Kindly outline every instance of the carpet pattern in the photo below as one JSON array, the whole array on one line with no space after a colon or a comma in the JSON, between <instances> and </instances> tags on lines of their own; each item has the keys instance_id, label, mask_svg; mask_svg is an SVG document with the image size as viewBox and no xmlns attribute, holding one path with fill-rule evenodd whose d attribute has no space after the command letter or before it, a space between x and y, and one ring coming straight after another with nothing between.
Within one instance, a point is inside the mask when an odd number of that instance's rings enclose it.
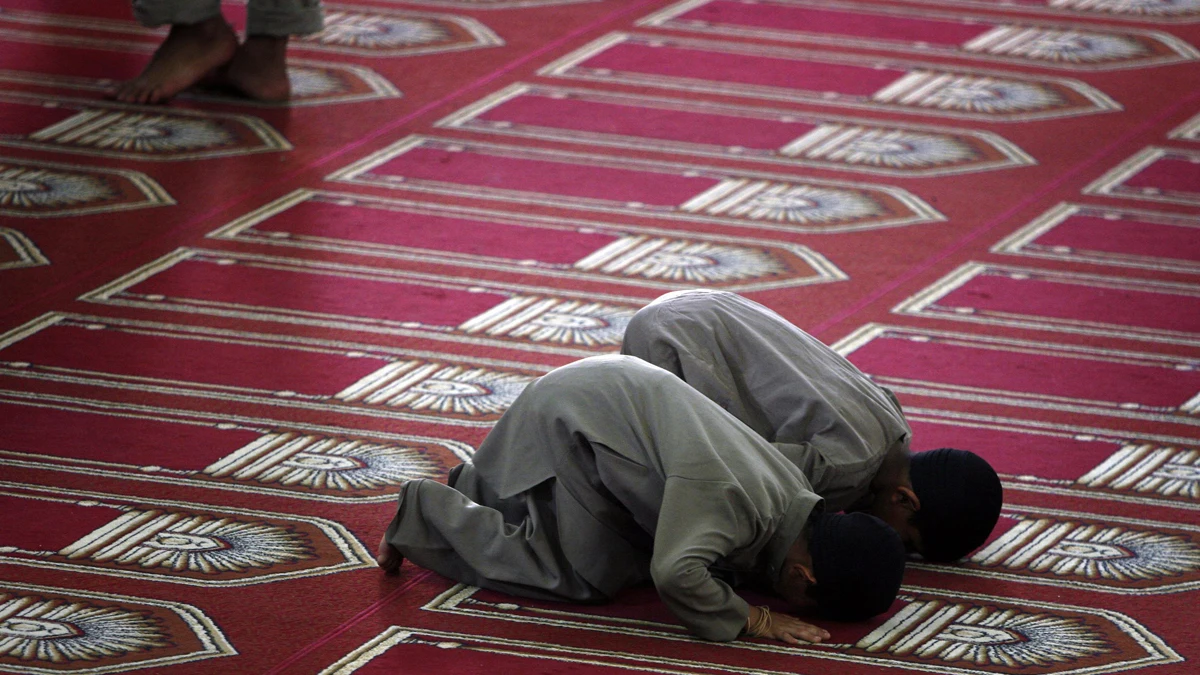
<instances>
[{"instance_id":1,"label":"carpet pattern","mask_svg":"<svg viewBox=\"0 0 1200 675\"><path fill-rule=\"evenodd\" d=\"M126 105L103 98L108 86L138 73L164 32L137 26L125 4L70 0L0 0L0 671L16 673L680 673L1182 674L1195 671L1200 649L1193 618L1200 587L1200 4L1193 0L372 0L326 4L326 30L291 43L292 104L263 106L197 87L165 106ZM911 564L892 611L869 622L829 625L830 642L797 648L759 639L714 645L686 635L650 589L633 589L606 606L539 603L464 586L406 564L399 578L380 575L371 556L405 479L438 478L467 457L527 383L563 363L616 350L631 314L661 293L693 286L737 291L769 306L834 347L901 397L919 450L955 445L981 452L999 470L1006 490L1002 521L985 546L957 565ZM246 5L230 1L223 11L240 28Z\"/></svg>"}]
</instances>

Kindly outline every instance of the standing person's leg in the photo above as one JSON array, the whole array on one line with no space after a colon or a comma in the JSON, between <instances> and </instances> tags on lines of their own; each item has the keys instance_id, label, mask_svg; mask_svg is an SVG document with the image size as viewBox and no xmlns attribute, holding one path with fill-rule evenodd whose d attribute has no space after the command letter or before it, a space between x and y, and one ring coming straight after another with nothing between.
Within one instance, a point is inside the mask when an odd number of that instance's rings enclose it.
<instances>
[{"instance_id":1,"label":"standing person's leg","mask_svg":"<svg viewBox=\"0 0 1200 675\"><path fill-rule=\"evenodd\" d=\"M226 82L250 98L265 101L283 101L289 99L291 92L287 73L286 50L290 36L319 32L323 27L323 11L319 0L249 0L245 39L238 48L229 64L225 76Z\"/></svg>"},{"instance_id":2,"label":"standing person's leg","mask_svg":"<svg viewBox=\"0 0 1200 675\"><path fill-rule=\"evenodd\" d=\"M505 521L505 514L484 504L476 503L457 490L431 480L417 480L406 483L400 494L398 510L381 541L377 561L386 572L395 572L404 558L460 582L521 596L541 599L592 602L604 600L605 596L580 577L565 557L558 542L558 523L553 509L555 485L550 481L506 502L506 511L513 511L518 501L525 506L524 518L515 523Z\"/></svg>"},{"instance_id":3,"label":"standing person's leg","mask_svg":"<svg viewBox=\"0 0 1200 675\"><path fill-rule=\"evenodd\" d=\"M194 84L210 72L229 61L237 48L236 35L221 14L219 0L133 0L134 16L145 26L171 25L171 30L140 75L117 86L109 95L118 100L133 103L159 103Z\"/></svg>"}]
</instances>

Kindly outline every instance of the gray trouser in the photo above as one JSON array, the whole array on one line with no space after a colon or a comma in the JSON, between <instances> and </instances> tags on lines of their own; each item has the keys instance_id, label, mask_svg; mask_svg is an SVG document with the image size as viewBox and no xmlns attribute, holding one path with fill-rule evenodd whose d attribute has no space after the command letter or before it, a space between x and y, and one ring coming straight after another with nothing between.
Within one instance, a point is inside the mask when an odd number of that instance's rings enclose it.
<instances>
[{"instance_id":1,"label":"gray trouser","mask_svg":"<svg viewBox=\"0 0 1200 675\"><path fill-rule=\"evenodd\" d=\"M284 36L312 34L321 31L323 27L323 13L320 0L248 0L246 35ZM221 15L220 0L132 0L134 15L142 25L151 26L197 23Z\"/></svg>"},{"instance_id":2,"label":"gray trouser","mask_svg":"<svg viewBox=\"0 0 1200 675\"><path fill-rule=\"evenodd\" d=\"M466 584L535 599L580 602L599 602L609 599L579 576L565 556L559 543L554 503L554 482L550 481L513 498L501 500L475 477L473 466L468 463L452 477L454 488L429 480L410 481L401 491L398 511L386 533L387 540L413 563Z\"/></svg>"}]
</instances>

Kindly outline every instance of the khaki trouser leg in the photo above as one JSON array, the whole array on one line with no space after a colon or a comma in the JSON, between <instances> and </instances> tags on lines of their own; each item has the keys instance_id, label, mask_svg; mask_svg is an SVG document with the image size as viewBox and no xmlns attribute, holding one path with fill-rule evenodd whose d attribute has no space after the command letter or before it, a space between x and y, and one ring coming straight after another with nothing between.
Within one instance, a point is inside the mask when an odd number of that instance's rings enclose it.
<instances>
[{"instance_id":1,"label":"khaki trouser leg","mask_svg":"<svg viewBox=\"0 0 1200 675\"><path fill-rule=\"evenodd\" d=\"M387 541L414 563L461 582L520 596L548 600L595 602L605 600L605 596L581 578L566 559L558 542L557 522L553 510L554 486L549 482L505 503L511 519L514 502L523 501L526 509L524 519L515 524L505 522L505 514L488 506L475 503L456 489L428 480L407 482L400 495L398 511L386 533Z\"/></svg>"},{"instance_id":2,"label":"khaki trouser leg","mask_svg":"<svg viewBox=\"0 0 1200 675\"><path fill-rule=\"evenodd\" d=\"M323 12L320 0L249 0L246 31L249 36L264 36L281 37L295 35L306 35L321 31L323 27Z\"/></svg>"}]
</instances>

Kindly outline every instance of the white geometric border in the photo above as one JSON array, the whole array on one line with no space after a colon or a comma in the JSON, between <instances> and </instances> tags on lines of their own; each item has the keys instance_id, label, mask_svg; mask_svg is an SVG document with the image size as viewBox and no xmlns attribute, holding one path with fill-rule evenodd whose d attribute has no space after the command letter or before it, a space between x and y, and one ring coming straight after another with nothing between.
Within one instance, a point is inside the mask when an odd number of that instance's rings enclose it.
<instances>
[{"instance_id":1,"label":"white geometric border","mask_svg":"<svg viewBox=\"0 0 1200 675\"><path fill-rule=\"evenodd\" d=\"M1149 188L1121 190L1123 183L1144 169L1161 159L1172 156L1200 164L1200 150L1187 150L1150 146L1138 152L1087 186L1083 190L1084 194L1101 195L1122 198L1190 205L1200 205L1200 189L1194 195L1180 196L1163 195L1157 188Z\"/></svg>"},{"instance_id":2,"label":"white geometric border","mask_svg":"<svg viewBox=\"0 0 1200 675\"><path fill-rule=\"evenodd\" d=\"M369 57L373 59L396 58L445 53L502 46L506 43L502 38L480 21L466 16L425 12L406 9L388 9L376 6L360 6L323 3L327 29L330 15L335 14L356 14L371 17L383 17L429 19L446 22L457 26L473 39L474 43L455 43L422 47L402 47L391 51L333 45L320 42L320 33L313 35L310 39L302 38L291 40L289 46L294 49L336 53Z\"/></svg>"},{"instance_id":3,"label":"white geometric border","mask_svg":"<svg viewBox=\"0 0 1200 675\"><path fill-rule=\"evenodd\" d=\"M39 161L21 158L0 156L0 165L6 165L10 167L37 167L55 169L79 175L100 174L115 175L127 180L141 198L140 201L128 201L91 206L63 207L41 212L27 213L0 205L0 215L31 218L54 218L66 216L75 216L154 207L175 205L176 201L166 191L163 187L147 174L141 172L123 169Z\"/></svg>"},{"instance_id":4,"label":"white geometric border","mask_svg":"<svg viewBox=\"0 0 1200 675\"><path fill-rule=\"evenodd\" d=\"M771 163L786 166L803 166L902 177L921 177L950 175L1034 165L1037 161L1010 141L992 132L831 115L803 114L790 110L731 105L712 102L522 83L516 83L483 98L436 122L434 126L444 128L464 128L472 132L571 142L633 150L650 150L666 153L678 153L740 161ZM491 109L523 95L546 96L572 95L614 104L774 121L847 124L889 130L898 129L929 134L971 136L997 151L1002 157L989 162L969 163L955 166L908 170L806 158L801 155L790 156L777 152L760 152L709 144L625 136L608 133L569 130L551 127L478 122L476 118Z\"/></svg>"},{"instance_id":5,"label":"white geometric border","mask_svg":"<svg viewBox=\"0 0 1200 675\"><path fill-rule=\"evenodd\" d=\"M354 184L471 198L484 198L516 203L581 209L609 213L716 224L736 227L796 233L838 233L888 228L942 221L946 218L931 206L906 190L880 184L854 183L700 165L684 164L479 142L464 142L451 139L413 134L326 176L325 180ZM866 190L885 194L903 205L910 214L861 224L836 222L828 226L784 224L706 215L684 211L681 207L656 209L612 200L546 194L522 189L492 188L432 180L409 179L401 176L373 176L372 170L409 151L424 146L440 147L543 161L678 175L705 175L716 180L755 179L804 186L813 185L852 190Z\"/></svg>"},{"instance_id":6,"label":"white geometric border","mask_svg":"<svg viewBox=\"0 0 1200 675\"><path fill-rule=\"evenodd\" d=\"M655 289L665 292L693 286L644 278L628 278L570 270L547 270L515 260L507 261L495 257L292 234L285 237L271 236L276 233L255 231L254 226L308 200L345 201L349 204L402 212L474 219L547 231L593 231L620 236L636 232L737 246L762 247L786 251L811 267L814 275L776 281L747 282L721 286L742 293L848 280L848 276L817 251L807 246L776 240L724 236L561 217L551 217L429 202L420 202L331 191L300 188L209 233L208 238L230 240L378 257L404 262L427 262L528 275ZM633 296L629 296L630 301L641 301Z\"/></svg>"},{"instance_id":7,"label":"white geometric border","mask_svg":"<svg viewBox=\"0 0 1200 675\"><path fill-rule=\"evenodd\" d=\"M64 396L0 389L0 403L136 418L198 426L222 425L230 428L247 429L264 433L270 430L286 429L327 436L365 438L387 444L423 444L443 447L459 460L468 461L475 452L471 445L452 439L294 422L287 422L230 414L189 411L128 403L116 403ZM0 444L0 465L93 476L103 476L123 480L221 490L332 503L381 503L395 501L395 494L361 497L344 497L333 494L308 493L280 488L265 484L240 484L198 480L174 474L160 467L145 467L133 464L74 459L70 465L58 458L38 455L36 460L27 461L19 458L35 456L9 451Z\"/></svg>"},{"instance_id":8,"label":"white geometric border","mask_svg":"<svg viewBox=\"0 0 1200 675\"><path fill-rule=\"evenodd\" d=\"M783 6L812 7L844 12L978 24L981 30L989 27L1023 29L1034 28L1095 34L1121 36L1131 34L1160 43L1175 54L1124 62L1080 64L997 55L969 50L957 45L939 45L895 39L856 38L852 36L793 30L747 27L728 24L675 20L680 16L710 3L714 0L684 0L638 21L636 26L713 34L723 37L737 37L840 46L848 45L861 49L883 49L926 56L1008 63L1037 68L1054 68L1079 71L1131 69L1198 60L1200 52L1190 44L1168 33L1139 29L1125 29L1119 32L1106 30L1101 25L1042 23L1002 16L992 16L905 9L831 0L757 0L762 3Z\"/></svg>"},{"instance_id":9,"label":"white geometric border","mask_svg":"<svg viewBox=\"0 0 1200 675\"><path fill-rule=\"evenodd\" d=\"M1185 141L1195 141L1200 142L1200 114L1198 114L1170 132L1169 131L1168 137L1173 139Z\"/></svg>"},{"instance_id":10,"label":"white geometric border","mask_svg":"<svg viewBox=\"0 0 1200 675\"><path fill-rule=\"evenodd\" d=\"M262 144L258 147L192 151L175 153L165 156L99 148L81 147L35 140L28 140L28 136L8 135L0 137L0 146L19 147L42 151L117 158L130 160L163 162L245 155L269 152L290 152L294 147L276 130L260 118L249 115L190 110L173 107L162 111L161 115L165 117L229 120L245 126ZM110 101L46 94L32 94L21 92L0 92L0 102L12 102L43 106L59 104L81 111L88 109L127 111L134 113L146 113L146 107Z\"/></svg>"},{"instance_id":11,"label":"white geometric border","mask_svg":"<svg viewBox=\"0 0 1200 675\"><path fill-rule=\"evenodd\" d=\"M1011 1L1002 7L994 0L896 0L900 2L920 4L938 4L951 6L956 8L967 7L990 10L1004 9L1009 12L1047 14L1083 19L1106 20L1160 24L1165 23L1192 23L1200 21L1200 5L1194 5L1191 14L1181 16L1145 11L1146 7L1154 8L1152 3L1132 2L1124 0L1043 0L1039 3L1023 1ZM1124 5L1132 9L1127 12L1105 11L1115 5Z\"/></svg>"},{"instance_id":12,"label":"white geometric border","mask_svg":"<svg viewBox=\"0 0 1200 675\"><path fill-rule=\"evenodd\" d=\"M164 666L220 657L237 655L238 651L230 644L214 621L198 608L186 604L134 596L128 596L7 581L2 581L0 589L12 589L37 594L76 597L112 603L130 602L163 608L177 615L191 630L203 647L203 651L151 660L72 670L8 664L5 672L26 674L59 675L66 673L86 673L87 675L130 671L153 666Z\"/></svg>"},{"instance_id":13,"label":"white geometric border","mask_svg":"<svg viewBox=\"0 0 1200 675\"><path fill-rule=\"evenodd\" d=\"M20 231L5 227L0 227L0 239L4 240L15 254L18 259L0 263L0 270L50 265L50 261L30 239Z\"/></svg>"},{"instance_id":14,"label":"white geometric border","mask_svg":"<svg viewBox=\"0 0 1200 675\"><path fill-rule=\"evenodd\" d=\"M45 501L74 502L70 497L91 501L96 499L109 500L114 503L98 505L113 506L117 504L152 505L167 509L187 509L206 510L218 514L231 514L259 518L270 518L303 522L321 531L337 549L343 558L336 562L326 560L323 566L298 571L274 573L246 579L220 580L208 580L147 573L130 568L112 569L90 567L37 559L10 559L0 554L0 564L55 569L77 573L102 575L203 587L237 587L310 577L323 576L334 573L378 566L375 558L346 527L335 521L315 517L175 500L165 500L55 487L0 480L0 491L6 488L23 491L22 493L0 492L5 494L22 496L23 492L42 493L54 493L54 497L39 497ZM29 499L40 499L34 495L28 495Z\"/></svg>"},{"instance_id":15,"label":"white geometric border","mask_svg":"<svg viewBox=\"0 0 1200 675\"><path fill-rule=\"evenodd\" d=\"M524 374L535 372L541 374L552 370L552 366L484 357L471 357L424 350L405 350L387 346L292 336L282 336L185 325L50 312L0 335L0 350L61 322L74 321L140 333L181 337L221 343L244 344L344 356L349 352L396 360L406 358L429 359L514 370ZM477 420L421 415L387 407L328 403L334 396L306 401L292 392L270 393L244 387L239 387L56 368L33 372L24 365L18 366L4 360L0 351L0 375L172 396L193 396L224 401L291 408L447 425L491 428L495 420ZM464 342L451 335L443 340Z\"/></svg>"},{"instance_id":16,"label":"white geometric border","mask_svg":"<svg viewBox=\"0 0 1200 675\"><path fill-rule=\"evenodd\" d=\"M417 636L429 636L438 640L434 645L445 650L468 649L485 653L552 661L560 664L602 665L616 672L626 670L639 673L661 673L665 675L694 675L694 671L673 669L665 666L702 667L709 671L724 672L740 675L791 675L784 672L726 666L717 666L666 657L641 657L622 652L511 639L489 635L481 635L395 626L391 626L319 673L319 675L348 675L355 672L394 646ZM483 643L483 647L469 646L463 643ZM543 653L530 653L520 648L533 649Z\"/></svg>"},{"instance_id":17,"label":"white geometric border","mask_svg":"<svg viewBox=\"0 0 1200 675\"><path fill-rule=\"evenodd\" d=\"M960 70L951 65L784 47L618 32L612 32L539 69L538 74L547 77L664 88L692 93L728 95L797 103L805 103L964 119L982 120L993 123L1080 116L1121 110L1122 106L1105 93L1079 80L1053 77L1038 77L1006 71L976 69ZM910 74L951 77L976 76L997 80L1056 84L1085 99L1093 107L1000 115L953 111L883 103L846 97L830 97L818 93L772 86L744 85L671 76L607 73L602 75L587 71L573 72L576 66L608 49L624 43L664 46L669 45L693 49L779 59L810 60L869 68L888 68L907 69Z\"/></svg>"},{"instance_id":18,"label":"white geometric border","mask_svg":"<svg viewBox=\"0 0 1200 675\"><path fill-rule=\"evenodd\" d=\"M993 246L990 251L997 253L1049 259L1067 262L1079 262L1193 274L1200 274L1200 261L1131 255L1109 252L1072 249L1067 252L1035 244L1037 239L1071 217L1077 215L1119 219L1123 216L1130 216L1129 220L1164 225L1195 229L1195 236L1200 236L1200 217L1146 210L1068 203L1063 202L1055 206Z\"/></svg>"},{"instance_id":19,"label":"white geometric border","mask_svg":"<svg viewBox=\"0 0 1200 675\"><path fill-rule=\"evenodd\" d=\"M1137 352L1045 342L1040 342L872 323L867 323L830 347L848 359L857 349L888 333L893 333L922 341L938 338L985 351L989 350L1048 355L1064 358L1116 363L1168 370L1194 371L1200 368L1200 360L1155 353ZM1178 407L1190 414L1178 415L1142 410L1134 403L1132 407L1126 402L1103 401L1007 390L998 390L928 381L878 377L880 383L895 391L917 395L1038 409L1093 414L1199 426L1200 420L1194 413L1200 410L1200 392Z\"/></svg>"},{"instance_id":20,"label":"white geometric border","mask_svg":"<svg viewBox=\"0 0 1200 675\"><path fill-rule=\"evenodd\" d=\"M1085 437L1089 440L1113 443L1114 447L1124 445L1138 445L1149 442L1190 448L1200 446L1200 439L1157 434L1133 433L1113 429L1053 423L991 415L915 407L904 407L906 419L919 423L992 429L999 431L1027 434L1032 436L1067 437ZM1046 478L1036 476L1000 473L1004 489L1077 498L1083 498L1137 505L1200 511L1200 504L1130 494L1106 492L1090 488L1075 481Z\"/></svg>"},{"instance_id":21,"label":"white geometric border","mask_svg":"<svg viewBox=\"0 0 1200 675\"><path fill-rule=\"evenodd\" d=\"M1016 279L1036 279L1058 284L1126 291L1173 295L1194 300L1200 299L1200 285L1184 283L1057 271L969 261L893 308L892 313L913 316L922 316L998 326L1007 326L1061 332L1092 336L1143 340L1200 347L1200 333L1180 331L1080 319L1072 319L975 309L968 306L952 308L936 308L937 301L980 276L995 274Z\"/></svg>"},{"instance_id":22,"label":"white geometric border","mask_svg":"<svg viewBox=\"0 0 1200 675\"><path fill-rule=\"evenodd\" d=\"M952 564L933 564L910 560L906 566L924 571L992 579L1003 582L1025 583L1129 596L1163 595L1190 591L1200 588L1200 579L1191 581L1146 588L1131 588L1066 578L1049 578L1004 571L1003 567L978 569ZM1200 525L1121 517L1106 513L1100 514L1022 505L1005 505L1001 515L1026 514L1071 520L1080 519L1103 525L1115 524L1146 531L1161 531L1161 528L1187 531L1194 534L1200 534Z\"/></svg>"},{"instance_id":23,"label":"white geometric border","mask_svg":"<svg viewBox=\"0 0 1200 675\"><path fill-rule=\"evenodd\" d=\"M536 608L524 608L539 615L534 617L471 609L461 606L480 589L458 583L423 605L423 610L543 626L565 628L683 643L700 641L675 624L602 616L605 625L578 620L586 615L577 611ZM900 593L925 593L944 598L1055 611L1062 610L1103 617L1144 648L1148 654L1134 660L1121 663L1060 671L1056 675L1096 675L1156 664L1178 662L1184 660L1169 646L1127 615L1105 609L915 586L903 585ZM855 663L879 667L903 668L949 675L986 675L989 671L965 667L958 668L931 663L916 664L883 657L843 653L851 644L824 643L804 646L799 654L796 647L779 642L754 642L735 640L730 642L702 644L722 649L753 651L794 658L801 655L807 658ZM728 670L735 673L766 672L775 675L772 671L731 669L727 666L704 662L705 669ZM519 605L513 604L511 609L520 609Z\"/></svg>"},{"instance_id":24,"label":"white geometric border","mask_svg":"<svg viewBox=\"0 0 1200 675\"><path fill-rule=\"evenodd\" d=\"M395 284L397 294L405 293L404 284L433 287L443 291L466 293L493 293L514 300L520 293L553 294L551 298L572 298L576 300L601 300L625 303L631 306L613 308L627 310L630 315L652 299L521 284L483 281L469 276L450 276L401 271L389 269L228 251L180 248L117 279L80 296L80 300L105 305L165 310L210 316L232 317L406 337L443 338L449 333L461 333L461 326L427 326L417 322L316 312L268 306L185 298L156 298L125 293L128 289L187 260L210 264L217 268L236 263L247 267L300 274L340 277L362 281ZM594 355L595 350L553 345L545 342L529 342L462 336L461 341L473 344L579 357Z\"/></svg>"}]
</instances>

